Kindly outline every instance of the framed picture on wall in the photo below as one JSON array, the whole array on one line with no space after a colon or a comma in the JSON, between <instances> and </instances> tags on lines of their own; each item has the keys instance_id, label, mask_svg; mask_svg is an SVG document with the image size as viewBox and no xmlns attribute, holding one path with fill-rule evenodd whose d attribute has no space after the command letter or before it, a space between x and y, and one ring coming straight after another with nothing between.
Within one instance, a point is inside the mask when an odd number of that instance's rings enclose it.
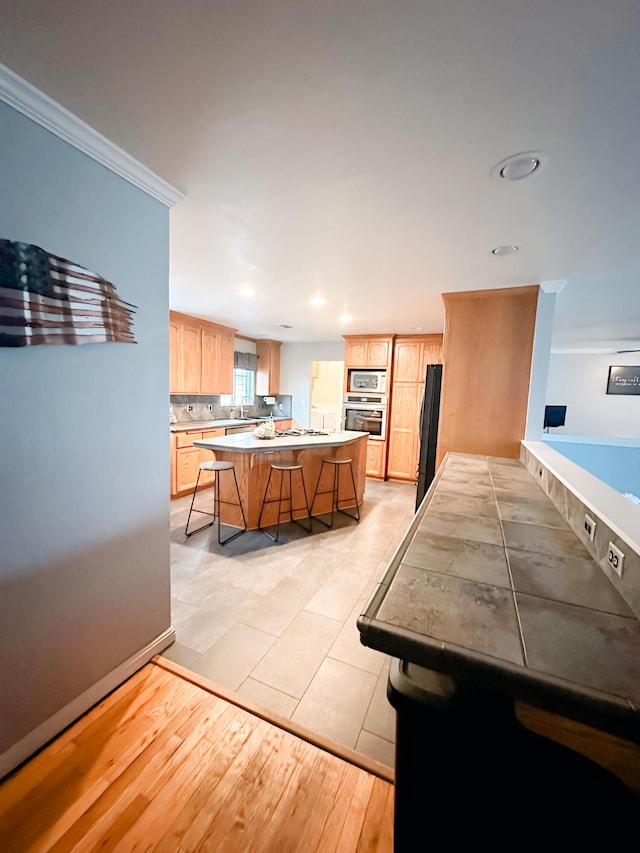
<instances>
[{"instance_id":1,"label":"framed picture on wall","mask_svg":"<svg viewBox=\"0 0 640 853\"><path fill-rule=\"evenodd\" d=\"M606 393L620 395L640 395L640 366L610 366Z\"/></svg>"}]
</instances>

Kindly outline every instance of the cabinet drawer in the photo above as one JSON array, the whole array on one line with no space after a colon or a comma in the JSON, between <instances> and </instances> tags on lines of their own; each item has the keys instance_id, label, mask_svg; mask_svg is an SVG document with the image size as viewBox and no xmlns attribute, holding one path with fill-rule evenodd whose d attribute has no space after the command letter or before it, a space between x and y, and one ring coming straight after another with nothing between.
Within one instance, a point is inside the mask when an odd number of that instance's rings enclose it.
<instances>
[{"instance_id":1,"label":"cabinet drawer","mask_svg":"<svg viewBox=\"0 0 640 853\"><path fill-rule=\"evenodd\" d=\"M185 432L178 432L176 435L176 448L192 447L193 441L202 439L202 431L187 431Z\"/></svg>"},{"instance_id":2,"label":"cabinet drawer","mask_svg":"<svg viewBox=\"0 0 640 853\"><path fill-rule=\"evenodd\" d=\"M224 436L226 432L224 428L214 428L216 429L204 430L202 436L203 439L207 439L212 438Z\"/></svg>"}]
</instances>

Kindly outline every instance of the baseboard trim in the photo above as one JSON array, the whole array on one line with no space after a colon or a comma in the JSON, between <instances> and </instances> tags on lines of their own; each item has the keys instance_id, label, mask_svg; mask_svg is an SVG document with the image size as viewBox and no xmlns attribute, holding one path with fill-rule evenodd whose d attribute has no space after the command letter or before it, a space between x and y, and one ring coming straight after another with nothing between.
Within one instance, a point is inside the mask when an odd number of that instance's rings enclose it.
<instances>
[{"instance_id":1,"label":"baseboard trim","mask_svg":"<svg viewBox=\"0 0 640 853\"><path fill-rule=\"evenodd\" d=\"M16 768L102 699L157 655L163 651L175 641L175 629L171 627L156 637L153 641L126 660L73 700L33 730L21 740L0 756L0 780Z\"/></svg>"}]
</instances>

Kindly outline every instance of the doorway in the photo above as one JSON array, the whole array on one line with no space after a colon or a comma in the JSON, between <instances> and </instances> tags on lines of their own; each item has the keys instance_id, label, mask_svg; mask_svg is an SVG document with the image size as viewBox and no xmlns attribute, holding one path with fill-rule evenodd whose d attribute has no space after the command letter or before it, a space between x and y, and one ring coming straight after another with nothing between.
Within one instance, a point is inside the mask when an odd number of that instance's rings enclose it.
<instances>
[{"instance_id":1,"label":"doorway","mask_svg":"<svg viewBox=\"0 0 640 853\"><path fill-rule=\"evenodd\" d=\"M341 428L344 375L344 361L313 361L312 366L312 376L310 400L310 428L329 431Z\"/></svg>"}]
</instances>

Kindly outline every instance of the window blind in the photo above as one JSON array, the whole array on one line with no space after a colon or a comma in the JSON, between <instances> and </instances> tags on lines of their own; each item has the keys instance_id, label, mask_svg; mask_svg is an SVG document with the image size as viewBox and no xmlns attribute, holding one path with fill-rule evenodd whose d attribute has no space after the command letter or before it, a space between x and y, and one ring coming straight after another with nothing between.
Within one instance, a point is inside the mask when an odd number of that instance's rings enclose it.
<instances>
[{"instance_id":1,"label":"window blind","mask_svg":"<svg viewBox=\"0 0 640 853\"><path fill-rule=\"evenodd\" d=\"M234 351L234 368L257 371L257 358L256 354L244 352Z\"/></svg>"}]
</instances>

